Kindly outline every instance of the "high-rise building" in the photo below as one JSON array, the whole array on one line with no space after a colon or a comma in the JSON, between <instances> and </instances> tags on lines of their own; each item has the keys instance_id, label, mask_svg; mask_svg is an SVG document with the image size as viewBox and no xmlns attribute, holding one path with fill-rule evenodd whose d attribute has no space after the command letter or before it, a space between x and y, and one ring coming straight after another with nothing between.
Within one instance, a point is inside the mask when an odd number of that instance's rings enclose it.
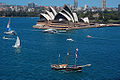
<instances>
[{"instance_id":1,"label":"high-rise building","mask_svg":"<svg viewBox=\"0 0 120 80\"><path fill-rule=\"evenodd\" d=\"M28 3L28 8L35 8L35 3Z\"/></svg>"},{"instance_id":2,"label":"high-rise building","mask_svg":"<svg viewBox=\"0 0 120 80\"><path fill-rule=\"evenodd\" d=\"M78 6L78 4L77 0L74 0L74 3L73 6L75 10Z\"/></svg>"},{"instance_id":3,"label":"high-rise building","mask_svg":"<svg viewBox=\"0 0 120 80\"><path fill-rule=\"evenodd\" d=\"M105 9L106 7L106 0L102 0L102 8Z\"/></svg>"},{"instance_id":4,"label":"high-rise building","mask_svg":"<svg viewBox=\"0 0 120 80\"><path fill-rule=\"evenodd\" d=\"M87 10L88 6L88 5L85 4L84 6L84 10Z\"/></svg>"},{"instance_id":5,"label":"high-rise building","mask_svg":"<svg viewBox=\"0 0 120 80\"><path fill-rule=\"evenodd\" d=\"M118 6L118 10L120 13L120 3Z\"/></svg>"}]
</instances>

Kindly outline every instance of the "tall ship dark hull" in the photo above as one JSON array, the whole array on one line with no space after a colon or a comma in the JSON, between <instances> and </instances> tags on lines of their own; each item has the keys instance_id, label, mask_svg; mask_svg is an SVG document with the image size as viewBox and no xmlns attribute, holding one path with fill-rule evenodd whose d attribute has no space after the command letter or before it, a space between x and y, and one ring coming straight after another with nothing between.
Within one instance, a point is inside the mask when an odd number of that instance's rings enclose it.
<instances>
[{"instance_id":1,"label":"tall ship dark hull","mask_svg":"<svg viewBox=\"0 0 120 80\"><path fill-rule=\"evenodd\" d=\"M77 68L73 67L68 67L64 68L56 67L52 65L51 64L51 68L55 70L59 70L57 71L61 70L70 71L80 71L81 72L82 71L82 67L75 67Z\"/></svg>"}]
</instances>

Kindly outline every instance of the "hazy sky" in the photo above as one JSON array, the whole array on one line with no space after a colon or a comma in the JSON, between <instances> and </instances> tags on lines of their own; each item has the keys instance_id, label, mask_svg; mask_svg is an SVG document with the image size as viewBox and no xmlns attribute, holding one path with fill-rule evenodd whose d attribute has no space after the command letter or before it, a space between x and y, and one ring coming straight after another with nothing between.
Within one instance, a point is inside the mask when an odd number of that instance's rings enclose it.
<instances>
[{"instance_id":1,"label":"hazy sky","mask_svg":"<svg viewBox=\"0 0 120 80\"><path fill-rule=\"evenodd\" d=\"M40 6L40 5L45 6L64 6L62 5L67 4L72 5L73 4L73 0L0 0L0 2L3 2L7 4L18 5L26 5L30 2L33 2ZM78 6L82 7L86 4L91 7L92 6L102 7L102 0L78 0ZM120 0L106 0L107 4L107 7L118 7L118 4L120 4Z\"/></svg>"}]
</instances>

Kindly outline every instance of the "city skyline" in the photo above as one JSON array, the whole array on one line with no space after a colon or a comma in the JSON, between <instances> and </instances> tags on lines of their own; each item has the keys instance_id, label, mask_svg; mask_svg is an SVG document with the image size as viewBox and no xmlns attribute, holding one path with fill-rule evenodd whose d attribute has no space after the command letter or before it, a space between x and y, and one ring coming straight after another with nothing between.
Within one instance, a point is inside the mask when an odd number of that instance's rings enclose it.
<instances>
[{"instance_id":1,"label":"city skyline","mask_svg":"<svg viewBox=\"0 0 120 80\"><path fill-rule=\"evenodd\" d=\"M58 0L48 0L50 1L46 0L35 0L37 1L31 0L19 0L21 1L13 0L1 0L0 2L12 5L28 5L28 3L34 2L36 4L40 6L40 5L43 6L63 6L64 4L73 5L74 1L73 3L73 0L61 0L61 2ZM94 6L97 7L102 7L102 0L95 0L89 1L91 0L83 0L85 1L82 0L78 0L78 7L84 7L85 4L89 6L90 7ZM120 4L120 1L118 0L113 0L115 1L111 0L106 0L106 7L118 7L118 4Z\"/></svg>"},{"instance_id":2,"label":"city skyline","mask_svg":"<svg viewBox=\"0 0 120 80\"><path fill-rule=\"evenodd\" d=\"M106 0L102 0L102 8L104 8L105 10L106 6Z\"/></svg>"}]
</instances>

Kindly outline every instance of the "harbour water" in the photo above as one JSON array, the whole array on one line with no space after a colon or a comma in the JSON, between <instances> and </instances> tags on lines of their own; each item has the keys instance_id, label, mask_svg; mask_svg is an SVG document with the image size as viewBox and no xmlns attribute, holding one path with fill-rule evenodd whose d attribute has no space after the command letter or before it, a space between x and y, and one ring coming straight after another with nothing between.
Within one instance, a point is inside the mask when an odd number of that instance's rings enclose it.
<instances>
[{"instance_id":1,"label":"harbour water","mask_svg":"<svg viewBox=\"0 0 120 80\"><path fill-rule=\"evenodd\" d=\"M36 24L36 21L40 19L38 18L11 18L11 28L16 31L21 41L21 48L19 49L15 49L11 46L14 45L16 40L16 36L8 36L6 37L15 38L11 40L5 40L1 37L6 36L3 34L6 29L7 24L8 22L8 18L0 18L0 80L116 80L120 79L120 27L99 28L95 28L83 29L69 31L68 33L64 33L52 34L43 33L42 30L37 29L33 29L32 26ZM68 47L70 51L69 61L70 65L73 65L75 54L75 49L78 48L79 50L78 55L77 64L81 65L88 64L92 64L90 65L92 66L83 68L82 72L73 72L55 71L51 69L50 65L58 63L58 55L61 54L61 63L66 63L66 57L67 49ZM69 42L65 41L67 38L71 38L75 41ZM92 36L92 38L87 38L87 34L88 35Z\"/></svg>"}]
</instances>

